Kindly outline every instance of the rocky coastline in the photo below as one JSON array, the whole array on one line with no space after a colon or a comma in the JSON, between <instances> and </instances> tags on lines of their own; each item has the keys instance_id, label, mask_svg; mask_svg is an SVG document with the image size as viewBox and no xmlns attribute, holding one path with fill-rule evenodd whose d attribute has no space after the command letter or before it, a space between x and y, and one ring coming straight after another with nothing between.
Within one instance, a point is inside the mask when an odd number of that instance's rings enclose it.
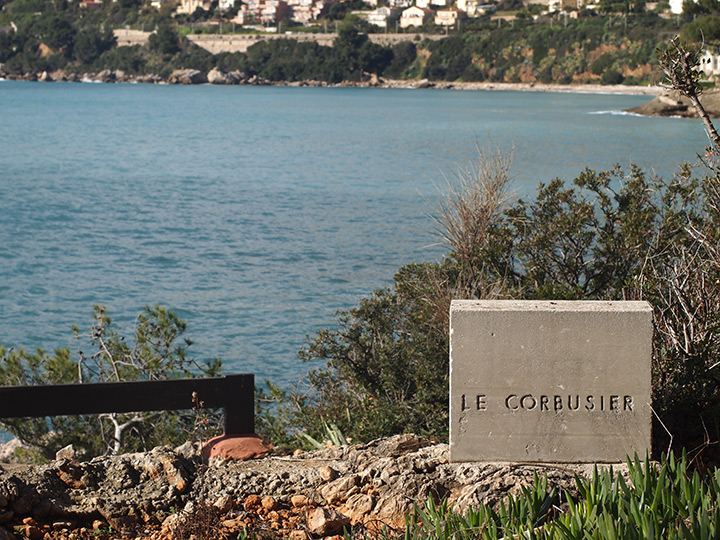
<instances>
[{"instance_id":1,"label":"rocky coastline","mask_svg":"<svg viewBox=\"0 0 720 540\"><path fill-rule=\"evenodd\" d=\"M174 70L167 78L154 74L132 75L119 70L104 70L97 73L75 73L62 70L25 73L21 75L6 73L0 67L0 79L48 82L134 83L199 85L200 84L227 85L264 85L310 87L324 87L328 86L351 87L411 88L419 89L434 88L439 89L552 92L610 94L643 95L657 96L664 91L661 87L653 86L606 85L594 84L565 84L473 82L414 80L397 80L368 75L359 81L346 81L336 84L315 80L291 81L271 81L259 76L237 71L225 72L216 68L206 73L193 69Z\"/></svg>"},{"instance_id":2,"label":"rocky coastline","mask_svg":"<svg viewBox=\"0 0 720 540\"><path fill-rule=\"evenodd\" d=\"M94 458L86 462L77 461L71 451L61 451L53 462L40 466L0 464L0 540L15 538L77 540L87 538L137 538L159 540L179 538L237 538L241 530L265 540L288 538L293 540L338 539L345 525L368 531L383 525L392 528L402 528L405 514L431 497L449 501L460 511L481 503L495 504L533 482L535 473L548 476L548 485L575 492L574 476L589 477L594 466L586 464L539 465L500 463L449 463L449 447L414 435L401 435L361 445L342 447L335 446L312 452L297 452L291 455L272 455L244 461L217 458L202 462L198 444L187 443L179 448L160 447L146 453ZM614 470L622 472L624 465L616 465Z\"/></svg>"},{"instance_id":3,"label":"rocky coastline","mask_svg":"<svg viewBox=\"0 0 720 540\"><path fill-rule=\"evenodd\" d=\"M679 94L678 92L667 90L657 96L650 102L634 108L628 109L628 112L645 116L665 116L689 118L698 118L698 114L689 99ZM700 94L700 100L709 115L714 118L720 118L720 91L715 90Z\"/></svg>"}]
</instances>

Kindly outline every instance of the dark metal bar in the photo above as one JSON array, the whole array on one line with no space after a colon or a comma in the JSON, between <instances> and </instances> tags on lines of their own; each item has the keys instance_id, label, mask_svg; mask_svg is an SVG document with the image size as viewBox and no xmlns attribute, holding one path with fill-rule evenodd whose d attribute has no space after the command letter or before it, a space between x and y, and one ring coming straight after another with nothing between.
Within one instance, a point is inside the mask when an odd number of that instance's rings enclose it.
<instances>
[{"instance_id":1,"label":"dark metal bar","mask_svg":"<svg viewBox=\"0 0 720 540\"><path fill-rule=\"evenodd\" d=\"M254 374L241 374L217 378L197 378L170 380L35 386L0 387L0 418L57 416L64 415L132 412L162 410L191 409L193 405L192 395L195 391L205 408L224 408L226 415L226 433L252 433L254 429Z\"/></svg>"},{"instance_id":2,"label":"dark metal bar","mask_svg":"<svg viewBox=\"0 0 720 540\"><path fill-rule=\"evenodd\" d=\"M255 405L254 394L254 375L237 375L225 377L225 434L250 434L254 433L254 409Z\"/></svg>"}]
</instances>

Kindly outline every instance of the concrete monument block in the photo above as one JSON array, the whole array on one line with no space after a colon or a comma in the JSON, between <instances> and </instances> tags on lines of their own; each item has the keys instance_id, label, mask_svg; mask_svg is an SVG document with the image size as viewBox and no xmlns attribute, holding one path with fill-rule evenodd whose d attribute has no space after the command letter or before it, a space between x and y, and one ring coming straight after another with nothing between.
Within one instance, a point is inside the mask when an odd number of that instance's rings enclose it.
<instances>
[{"instance_id":1,"label":"concrete monument block","mask_svg":"<svg viewBox=\"0 0 720 540\"><path fill-rule=\"evenodd\" d=\"M636 452L642 456L651 446L651 384L652 308L644 301L511 301L497 300L477 301L452 301L450 325L450 453L452 461L617 462Z\"/></svg>"}]
</instances>

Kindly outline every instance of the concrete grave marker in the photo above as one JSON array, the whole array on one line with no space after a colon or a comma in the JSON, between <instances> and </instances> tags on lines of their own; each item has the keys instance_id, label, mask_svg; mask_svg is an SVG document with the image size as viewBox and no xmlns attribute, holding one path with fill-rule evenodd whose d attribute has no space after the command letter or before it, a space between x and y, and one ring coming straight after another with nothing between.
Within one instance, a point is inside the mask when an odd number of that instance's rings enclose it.
<instances>
[{"instance_id":1,"label":"concrete grave marker","mask_svg":"<svg viewBox=\"0 0 720 540\"><path fill-rule=\"evenodd\" d=\"M450 326L450 453L452 461L617 462L636 452L642 457L651 444L651 378L652 308L644 301L555 301L461 300L452 302Z\"/></svg>"}]
</instances>

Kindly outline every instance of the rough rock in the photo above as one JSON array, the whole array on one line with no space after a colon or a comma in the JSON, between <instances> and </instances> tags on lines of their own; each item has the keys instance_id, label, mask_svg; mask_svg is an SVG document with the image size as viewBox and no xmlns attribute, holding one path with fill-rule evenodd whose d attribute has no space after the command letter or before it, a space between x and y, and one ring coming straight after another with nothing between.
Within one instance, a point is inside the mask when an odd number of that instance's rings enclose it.
<instances>
[{"instance_id":1,"label":"rough rock","mask_svg":"<svg viewBox=\"0 0 720 540\"><path fill-rule=\"evenodd\" d=\"M55 82L64 82L68 80L67 74L66 74L64 70L56 70L50 74L51 79Z\"/></svg>"},{"instance_id":2,"label":"rough rock","mask_svg":"<svg viewBox=\"0 0 720 540\"><path fill-rule=\"evenodd\" d=\"M107 83L108 82L115 82L115 73L109 69L105 69L100 72L95 76L93 80Z\"/></svg>"},{"instance_id":3,"label":"rough rock","mask_svg":"<svg viewBox=\"0 0 720 540\"><path fill-rule=\"evenodd\" d=\"M211 84L218 84L222 85L225 84L229 84L229 78L227 74L223 71L216 67L214 67L207 75L207 81Z\"/></svg>"},{"instance_id":4,"label":"rough rock","mask_svg":"<svg viewBox=\"0 0 720 540\"><path fill-rule=\"evenodd\" d=\"M24 447L18 439L15 438L5 443L0 444L0 463L17 463L16 451ZM1 507L4 505L0 504L0 506Z\"/></svg>"},{"instance_id":5,"label":"rough rock","mask_svg":"<svg viewBox=\"0 0 720 540\"><path fill-rule=\"evenodd\" d=\"M168 79L168 84L203 84L208 82L207 76L201 71L193 69L180 69L172 71Z\"/></svg>"},{"instance_id":6,"label":"rough rock","mask_svg":"<svg viewBox=\"0 0 720 540\"><path fill-rule=\"evenodd\" d=\"M323 507L318 507L313 513L308 520L308 528L313 535L325 537L343 533L343 528L350 525L350 518L335 510Z\"/></svg>"},{"instance_id":7,"label":"rough rock","mask_svg":"<svg viewBox=\"0 0 720 540\"><path fill-rule=\"evenodd\" d=\"M276 526L275 534L286 537L308 525L304 516L313 516L321 509L318 520L330 511L337 511L342 517L323 517L326 522L383 523L391 527L402 527L405 513L431 495L438 499L447 499L460 511L482 503L496 505L509 494L517 495L523 485L532 485L534 473L548 476L548 485L575 492L574 474L584 477L592 475L592 465L530 465L499 463L448 463L449 447L412 435L400 435L362 445L330 448L288 456L270 456L246 461L214 459L204 465L192 444L175 450L162 446L150 452L96 458L87 462L78 462L63 458L43 466L3 466L0 472L0 520L8 531L30 517L39 523L72 522L87 526L100 519L116 528L151 525L173 527L205 505L225 514L221 522L248 523L252 516L257 516L257 523ZM182 514L172 526L167 515ZM623 465L614 465L615 472L623 472Z\"/></svg>"},{"instance_id":8,"label":"rough rock","mask_svg":"<svg viewBox=\"0 0 720 540\"><path fill-rule=\"evenodd\" d=\"M56 461L64 460L75 461L77 457L77 454L72 444L70 444L61 449L56 452L55 457Z\"/></svg>"},{"instance_id":9,"label":"rough rock","mask_svg":"<svg viewBox=\"0 0 720 540\"><path fill-rule=\"evenodd\" d=\"M675 116L691 118L697 118L698 116L689 99L674 91L669 91L665 93L657 96L648 103L628 109L627 111L636 114L647 116ZM710 116L716 118L720 117L720 90L714 90L701 94L700 101L703 105Z\"/></svg>"}]
</instances>

